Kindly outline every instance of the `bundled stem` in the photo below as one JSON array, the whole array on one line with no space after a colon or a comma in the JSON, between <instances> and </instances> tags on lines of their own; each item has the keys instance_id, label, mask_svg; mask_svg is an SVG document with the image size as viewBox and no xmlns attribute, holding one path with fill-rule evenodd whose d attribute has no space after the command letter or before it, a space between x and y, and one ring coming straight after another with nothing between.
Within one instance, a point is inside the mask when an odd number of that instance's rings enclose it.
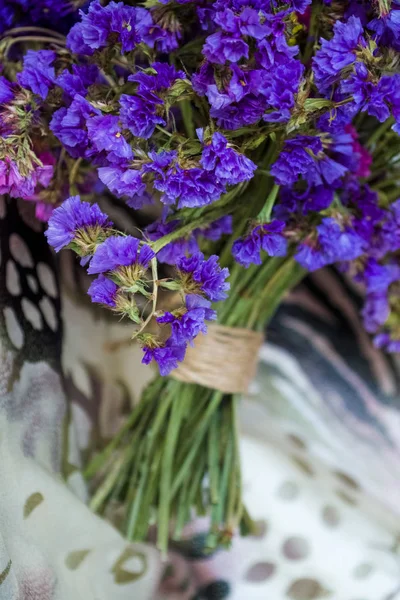
<instances>
[{"instance_id":1,"label":"bundled stem","mask_svg":"<svg viewBox=\"0 0 400 600\"><path fill-rule=\"evenodd\" d=\"M157 545L163 553L167 550L169 538L180 539L185 525L196 515L209 515L210 525L207 546L211 549L219 545L229 546L233 535L240 529L243 534L249 532L251 521L243 504L237 418L236 413L238 396L201 386L178 381L171 378L156 377L146 390L142 399L119 434L103 452L95 458L86 471L87 478L106 465L107 474L92 500L91 507L102 512L111 500L121 502L126 508L125 532L129 540L144 540L151 524L157 524ZM268 258L255 275L251 267L247 271L238 265L233 266L231 272L231 295L219 313L219 323L227 325L262 330L275 311L282 297L303 275L302 269L290 258Z\"/></svg>"}]
</instances>

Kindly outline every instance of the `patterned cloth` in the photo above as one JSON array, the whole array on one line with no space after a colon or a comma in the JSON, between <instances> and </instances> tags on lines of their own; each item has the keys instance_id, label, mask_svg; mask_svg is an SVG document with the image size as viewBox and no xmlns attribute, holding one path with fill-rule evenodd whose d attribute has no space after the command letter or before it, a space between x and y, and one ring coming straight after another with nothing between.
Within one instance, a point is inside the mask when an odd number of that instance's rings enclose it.
<instances>
[{"instance_id":1,"label":"patterned cloth","mask_svg":"<svg viewBox=\"0 0 400 600\"><path fill-rule=\"evenodd\" d=\"M247 600L316 600L394 600L400 596L400 580L398 559L399 521L400 422L397 358L389 358L373 349L357 318L358 295L333 271L316 274L296 290L277 314L261 352L258 375L247 398L240 403L245 500L257 524L257 534L245 539L235 539L231 550L204 554L205 522L199 521L187 528L185 542L172 543L168 560L164 562L151 544L128 544L112 524L94 515L87 506L87 490L79 469L95 449L114 434L153 373L140 365L140 350L123 344L112 351L109 342L129 338L129 326L117 323L87 301L82 291L87 283L67 252L57 266L45 242L40 224L33 219L30 204L0 199L0 600ZM118 511L108 517L118 524ZM58 274L62 274L61 301ZM114 207L113 220L122 208Z\"/></svg>"}]
</instances>

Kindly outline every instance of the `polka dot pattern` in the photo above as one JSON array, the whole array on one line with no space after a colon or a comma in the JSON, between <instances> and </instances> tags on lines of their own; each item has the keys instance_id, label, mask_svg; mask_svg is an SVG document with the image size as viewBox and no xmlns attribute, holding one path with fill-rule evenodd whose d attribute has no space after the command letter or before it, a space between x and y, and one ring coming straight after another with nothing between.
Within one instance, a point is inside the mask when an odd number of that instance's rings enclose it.
<instances>
[{"instance_id":1,"label":"polka dot pattern","mask_svg":"<svg viewBox=\"0 0 400 600\"><path fill-rule=\"evenodd\" d=\"M323 507L322 514L322 518L325 525L331 528L334 528L338 526L340 522L340 515L339 511L336 507L331 505L326 505L328 506Z\"/></svg>"},{"instance_id":2,"label":"polka dot pattern","mask_svg":"<svg viewBox=\"0 0 400 600\"><path fill-rule=\"evenodd\" d=\"M34 206L25 202L21 203L14 200L1 197L2 216L0 220L0 252L2 259L0 263L0 328L4 331L6 343L13 352L18 351L24 360L33 361L44 359L53 362L60 353L60 301L53 257L43 233L43 226L34 219Z\"/></svg>"},{"instance_id":3,"label":"polka dot pattern","mask_svg":"<svg viewBox=\"0 0 400 600\"><path fill-rule=\"evenodd\" d=\"M293 536L289 538L284 542L282 550L283 554L287 559L292 560L301 560L306 558L310 553L310 546L308 542L305 538Z\"/></svg>"},{"instance_id":4,"label":"polka dot pattern","mask_svg":"<svg viewBox=\"0 0 400 600\"><path fill-rule=\"evenodd\" d=\"M250 582L255 583L263 582L271 578L275 573L277 568L275 564L271 562L258 562L249 568L245 576L245 579Z\"/></svg>"},{"instance_id":5,"label":"polka dot pattern","mask_svg":"<svg viewBox=\"0 0 400 600\"><path fill-rule=\"evenodd\" d=\"M277 494L280 499L289 501L294 500L297 498L300 492L299 487L295 482L289 481L285 481L278 489Z\"/></svg>"}]
</instances>

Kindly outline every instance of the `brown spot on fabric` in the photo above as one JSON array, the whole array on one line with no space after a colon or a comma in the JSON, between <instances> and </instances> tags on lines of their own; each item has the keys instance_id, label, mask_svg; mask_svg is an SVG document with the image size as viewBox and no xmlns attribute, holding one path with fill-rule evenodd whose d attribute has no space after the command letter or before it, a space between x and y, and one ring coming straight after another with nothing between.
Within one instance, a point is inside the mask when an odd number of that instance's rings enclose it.
<instances>
[{"instance_id":1,"label":"brown spot on fabric","mask_svg":"<svg viewBox=\"0 0 400 600\"><path fill-rule=\"evenodd\" d=\"M314 476L314 471L310 464L305 460L302 458L295 455L291 455L291 458L296 465L302 472L311 477Z\"/></svg>"},{"instance_id":2,"label":"brown spot on fabric","mask_svg":"<svg viewBox=\"0 0 400 600\"><path fill-rule=\"evenodd\" d=\"M354 569L353 573L353 577L356 579L365 579L371 575L373 573L374 569L373 565L369 563L361 563Z\"/></svg>"},{"instance_id":3,"label":"brown spot on fabric","mask_svg":"<svg viewBox=\"0 0 400 600\"><path fill-rule=\"evenodd\" d=\"M141 578L147 570L147 558L145 554L132 547L127 547L122 553L115 563L111 570L114 576L115 583L121 585L130 583ZM135 570L130 563L129 568L125 568L124 564L129 561L129 564L133 558L135 561Z\"/></svg>"},{"instance_id":4,"label":"brown spot on fabric","mask_svg":"<svg viewBox=\"0 0 400 600\"><path fill-rule=\"evenodd\" d=\"M287 539L283 544L282 551L285 557L290 560L302 560L308 557L310 553L310 546L308 542L305 538L298 536L294 536Z\"/></svg>"},{"instance_id":5,"label":"brown spot on fabric","mask_svg":"<svg viewBox=\"0 0 400 600\"><path fill-rule=\"evenodd\" d=\"M356 499L355 499L346 492L342 490L338 490L336 493L339 498L347 504L353 506L357 505L357 503Z\"/></svg>"},{"instance_id":6,"label":"brown spot on fabric","mask_svg":"<svg viewBox=\"0 0 400 600\"><path fill-rule=\"evenodd\" d=\"M12 565L12 561L10 559L5 568L0 574L0 585L2 585L9 573Z\"/></svg>"},{"instance_id":7,"label":"brown spot on fabric","mask_svg":"<svg viewBox=\"0 0 400 600\"><path fill-rule=\"evenodd\" d=\"M300 492L298 485L294 482L290 481L286 481L278 488L277 493L278 497L283 500L293 500L297 498Z\"/></svg>"},{"instance_id":8,"label":"brown spot on fabric","mask_svg":"<svg viewBox=\"0 0 400 600\"><path fill-rule=\"evenodd\" d=\"M328 505L323 508L322 513L322 518L324 523L329 527L334 528L338 526L340 522L340 515L339 510L335 507L331 505Z\"/></svg>"},{"instance_id":9,"label":"brown spot on fabric","mask_svg":"<svg viewBox=\"0 0 400 600\"><path fill-rule=\"evenodd\" d=\"M68 569L72 570L76 570L81 564L86 557L90 553L90 549L85 549L81 550L77 550L71 552L66 556L65 563Z\"/></svg>"},{"instance_id":10,"label":"brown spot on fabric","mask_svg":"<svg viewBox=\"0 0 400 600\"><path fill-rule=\"evenodd\" d=\"M291 443L298 448L302 450L304 450L308 447L307 446L304 440L299 437L298 435L294 434L290 433L292 434L288 434L288 438Z\"/></svg>"},{"instance_id":11,"label":"brown spot on fabric","mask_svg":"<svg viewBox=\"0 0 400 600\"><path fill-rule=\"evenodd\" d=\"M314 600L331 596L331 592L324 587L320 582L314 579L308 578L302 578L294 581L289 587L285 595L292 600Z\"/></svg>"},{"instance_id":12,"label":"brown spot on fabric","mask_svg":"<svg viewBox=\"0 0 400 600\"><path fill-rule=\"evenodd\" d=\"M360 488L359 484L350 476L343 472L339 471L335 471L334 474L340 481L341 482L348 487L354 490L359 490Z\"/></svg>"},{"instance_id":13,"label":"brown spot on fabric","mask_svg":"<svg viewBox=\"0 0 400 600\"><path fill-rule=\"evenodd\" d=\"M258 562L249 568L245 575L245 580L254 583L258 583L263 582L271 578L275 574L276 570L276 565L270 562Z\"/></svg>"},{"instance_id":14,"label":"brown spot on fabric","mask_svg":"<svg viewBox=\"0 0 400 600\"><path fill-rule=\"evenodd\" d=\"M34 509L38 507L44 500L42 493L38 492L36 492L29 496L25 503L23 511L23 515L25 519L26 518L32 513Z\"/></svg>"},{"instance_id":15,"label":"brown spot on fabric","mask_svg":"<svg viewBox=\"0 0 400 600\"><path fill-rule=\"evenodd\" d=\"M268 530L268 524L266 520L262 519L261 519L254 522L254 529L252 532L252 537L255 537L260 539L264 538L267 534Z\"/></svg>"}]
</instances>

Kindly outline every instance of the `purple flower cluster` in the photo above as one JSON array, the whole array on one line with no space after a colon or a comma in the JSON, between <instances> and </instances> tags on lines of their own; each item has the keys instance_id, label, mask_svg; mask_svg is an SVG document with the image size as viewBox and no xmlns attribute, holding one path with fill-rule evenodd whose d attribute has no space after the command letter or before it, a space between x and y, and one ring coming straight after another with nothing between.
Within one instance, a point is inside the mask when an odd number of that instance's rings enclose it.
<instances>
[{"instance_id":1,"label":"purple flower cluster","mask_svg":"<svg viewBox=\"0 0 400 600\"><path fill-rule=\"evenodd\" d=\"M116 271L121 267L130 267L133 265L138 266L141 270L145 270L149 267L150 261L155 257L154 253L148 245L141 245L139 240L130 236L123 237L115 235L109 237L97 247L88 269L88 274L96 274Z\"/></svg>"},{"instance_id":2,"label":"purple flower cluster","mask_svg":"<svg viewBox=\"0 0 400 600\"><path fill-rule=\"evenodd\" d=\"M400 258L400 203L398 199L398 135L400 131L400 0L334 2L303 0L161 0L149 3L90 0L79 12L71 3L61 2L60 9L65 18L66 48L58 32L62 22L47 31L41 27L55 20L55 0L13 0L0 7L1 28L35 26L33 30L14 31L15 39L24 32L22 43L12 42L0 80L0 192L36 202L36 215L50 221L46 237L56 250L72 248L87 266L88 273L97 276L89 288L91 299L136 322L146 363L154 360L165 375L184 357L185 349L216 315L210 303L225 300L227 271L220 268L216 254L224 247L221 237L239 230L223 251L224 262L231 247L233 259L244 267L282 256L272 266L293 258L308 272L336 263L365 287L364 323L379 347L400 348ZM153 201L155 212L162 203L161 217L144 229L143 240L118 232L96 204L79 201L78 192L91 199L100 188L136 210ZM182 305L165 312L156 304L158 287L181 292ZM155 272L161 262L176 268L178 275L171 280ZM162 333L153 336L145 327L153 316ZM313 39L316 22L320 40Z\"/></svg>"},{"instance_id":3,"label":"purple flower cluster","mask_svg":"<svg viewBox=\"0 0 400 600\"><path fill-rule=\"evenodd\" d=\"M146 295L150 294L146 291L147 283L145 276L146 272L155 256L154 252L147 244L143 244L139 239L129 236L111 235L97 245L88 267L88 273L98 275L89 288L88 293L92 301L110 308L116 312L127 316L136 323L140 324L139 310L133 294L137 292Z\"/></svg>"},{"instance_id":4,"label":"purple flower cluster","mask_svg":"<svg viewBox=\"0 0 400 600\"><path fill-rule=\"evenodd\" d=\"M165 63L156 62L152 64L151 69L152 73L146 73L142 72L129 76L128 80L137 83L136 95L131 95L123 94L120 98L120 116L123 126L130 131L136 137L147 139L151 137L157 125L167 126L165 117L162 113L164 106L164 98L177 79L185 79L185 74L181 71L177 71L171 66Z\"/></svg>"},{"instance_id":5,"label":"purple flower cluster","mask_svg":"<svg viewBox=\"0 0 400 600\"><path fill-rule=\"evenodd\" d=\"M287 241L284 235L285 222L278 220L273 220L274 221L254 227L250 234L246 237L237 239L234 243L232 249L232 253L236 261L247 268L251 264L255 264L260 265L262 262L260 254L262 249L270 256L285 256L287 252Z\"/></svg>"},{"instance_id":6,"label":"purple flower cluster","mask_svg":"<svg viewBox=\"0 0 400 600\"><path fill-rule=\"evenodd\" d=\"M59 208L54 210L49 220L49 226L45 233L49 243L57 252L72 245L75 250L82 256L86 257L92 255L98 243L108 235L108 230L111 228L112 224L107 215L102 212L97 204L91 204L87 202L82 202L78 196L68 198Z\"/></svg>"},{"instance_id":7,"label":"purple flower cluster","mask_svg":"<svg viewBox=\"0 0 400 600\"><path fill-rule=\"evenodd\" d=\"M320 48L313 60L313 70L316 84L321 95L328 98L333 96L339 100L348 102L344 110L341 110L341 119L350 123L357 112L363 111L383 122L392 115L396 121L393 127L395 131L400 131L400 95L399 90L400 76L393 68L386 48L382 49L375 42L382 42L386 45L396 44L396 28L400 31L397 23L400 23L400 13L398 7L393 9L379 19L374 19L365 27L358 16L352 15L345 21L338 21L334 26L334 35L330 40L322 39ZM380 63L379 76L374 66ZM368 42L371 33L375 40Z\"/></svg>"},{"instance_id":8,"label":"purple flower cluster","mask_svg":"<svg viewBox=\"0 0 400 600\"><path fill-rule=\"evenodd\" d=\"M62 30L66 21L69 25L73 20L73 7L69 0L9 0L0 3L0 34L13 27L17 27L35 24L36 25L51 25L53 29Z\"/></svg>"},{"instance_id":9,"label":"purple flower cluster","mask_svg":"<svg viewBox=\"0 0 400 600\"><path fill-rule=\"evenodd\" d=\"M205 322L216 319L216 313L211 307L211 302L223 300L229 287L225 280L229 274L228 270L219 268L218 256L212 256L206 260L203 254L198 252L189 257L182 257L177 264L180 284L185 297L185 305L171 312L167 311L157 317L157 322L161 327L169 326L170 334L164 342L150 338L143 347L144 353L143 363L147 364L153 360L158 364L161 375L166 375L177 366L178 362L183 360L188 342L192 343L199 333L207 333L207 327Z\"/></svg>"},{"instance_id":10,"label":"purple flower cluster","mask_svg":"<svg viewBox=\"0 0 400 600\"><path fill-rule=\"evenodd\" d=\"M50 89L54 84L55 78L55 70L53 64L56 58L55 52L48 50L40 50L38 51L28 50L24 57L22 72L18 74L18 81L20 85L38 95L45 100Z\"/></svg>"},{"instance_id":11,"label":"purple flower cluster","mask_svg":"<svg viewBox=\"0 0 400 600\"><path fill-rule=\"evenodd\" d=\"M188 235L177 239L166 244L157 254L157 258L159 262L175 265L180 258L199 252L199 239L203 238L214 241L218 241L221 237L232 233L232 217L228 215L219 218L206 227L196 229ZM155 241L175 231L180 223L177 219L168 222L158 221L154 222L146 228L146 237L151 241Z\"/></svg>"},{"instance_id":12,"label":"purple flower cluster","mask_svg":"<svg viewBox=\"0 0 400 600\"><path fill-rule=\"evenodd\" d=\"M58 251L64 248L71 248L81 256L89 274L99 275L91 284L88 291L92 301L107 307L118 313L128 316L140 325L141 319L134 294L139 293L147 298L151 296L146 278L146 273L156 255L149 245L131 236L113 235L111 228L112 224L97 204L82 202L78 196L70 198L54 211L49 220L49 225L46 234L49 243ZM185 297L185 305L171 312L165 312L156 318L160 326L169 326L171 332L168 338L163 340L147 334L143 337L144 363L148 363L153 359L158 363L161 374L168 374L185 355L186 346L201 332L206 333L206 321L216 319L216 313L211 308L211 302L224 299L229 286L225 281L228 275L228 270L219 268L217 255L206 259L199 251L189 257L182 257L178 262L178 282ZM225 218L223 223L217 224L213 229L222 231L228 227Z\"/></svg>"},{"instance_id":13,"label":"purple flower cluster","mask_svg":"<svg viewBox=\"0 0 400 600\"><path fill-rule=\"evenodd\" d=\"M218 125L227 129L234 129L247 125L253 124L262 119L268 122L287 122L290 118L302 77L304 68L297 56L298 52L297 46L288 46L285 34L284 20L287 16L287 11L277 11L273 3L263 2L249 2L243 3L232 0L221 3L214 3L213 23L217 26L217 30L207 37L203 49L206 60L197 73L193 77L193 85L196 92L207 97L211 107L210 115L217 120ZM302 12L309 2L295 2L292 9Z\"/></svg>"},{"instance_id":14,"label":"purple flower cluster","mask_svg":"<svg viewBox=\"0 0 400 600\"><path fill-rule=\"evenodd\" d=\"M171 338L175 345L180 345L182 341L191 342L200 333L206 334L207 330L205 321L216 320L216 312L210 308L211 304L207 299L197 295L186 295L185 308L176 310L175 312L166 312L161 316L156 319L159 324L169 324L171 327Z\"/></svg>"},{"instance_id":15,"label":"purple flower cluster","mask_svg":"<svg viewBox=\"0 0 400 600\"><path fill-rule=\"evenodd\" d=\"M12 197L17 198L22 198L28 200L34 199L35 191L38 186L47 187L53 175L53 164L42 164L39 158L27 171L27 164L19 164L16 160L5 158L0 161L0 194L8 194Z\"/></svg>"},{"instance_id":16,"label":"purple flower cluster","mask_svg":"<svg viewBox=\"0 0 400 600\"><path fill-rule=\"evenodd\" d=\"M150 14L146 9L131 7L122 3L111 2L104 7L96 0L90 4L87 14L80 10L81 21L73 26L68 35L67 44L70 50L74 53L82 55L92 55L95 51L116 43L121 44L121 52L127 52L132 50L142 41L150 45L151 41L150 30L153 24Z\"/></svg>"},{"instance_id":17,"label":"purple flower cluster","mask_svg":"<svg viewBox=\"0 0 400 600\"><path fill-rule=\"evenodd\" d=\"M140 169L136 169L132 166L113 165L99 168L99 177L112 192L120 197L129 196L133 202L138 199L137 207L147 199L144 193L148 184L161 193L160 199L167 206L177 205L178 208L199 207L213 203L221 197L227 190L227 186L235 185L251 179L256 169L256 165L251 160L228 145L227 139L220 133L215 132L209 143L204 143L200 159L193 164L194 160L180 162L176 151L149 152L148 159L142 163Z\"/></svg>"},{"instance_id":18,"label":"purple flower cluster","mask_svg":"<svg viewBox=\"0 0 400 600\"><path fill-rule=\"evenodd\" d=\"M277 184L290 186L297 182L298 178L301 177L310 184L316 186L324 185L328 186L334 184L349 170L345 165L329 156L324 150L322 139L318 136L314 137L310 136L297 136L296 138L290 139L285 142L284 147L277 160L272 166L270 171Z\"/></svg>"},{"instance_id":19,"label":"purple flower cluster","mask_svg":"<svg viewBox=\"0 0 400 600\"><path fill-rule=\"evenodd\" d=\"M150 48L154 48L163 53L172 51L178 47L178 42L181 37L179 22L173 25L174 18L162 18L156 6L151 11L139 6L135 7L126 5L122 2L109 2L106 6L102 6L99 0L95 0L89 4L88 12L80 11L81 20L72 27L67 38L67 45L72 52L80 55L91 56L97 51L111 47L116 44L120 45L121 53L130 52L136 49L139 44L144 44Z\"/></svg>"},{"instance_id":20,"label":"purple flower cluster","mask_svg":"<svg viewBox=\"0 0 400 600\"><path fill-rule=\"evenodd\" d=\"M203 294L212 302L224 300L227 296L227 291L230 287L226 280L230 273L227 268L220 268L218 261L218 256L214 255L205 260L202 253L197 253L189 257L183 257L176 263L181 277L183 290L189 294Z\"/></svg>"}]
</instances>

